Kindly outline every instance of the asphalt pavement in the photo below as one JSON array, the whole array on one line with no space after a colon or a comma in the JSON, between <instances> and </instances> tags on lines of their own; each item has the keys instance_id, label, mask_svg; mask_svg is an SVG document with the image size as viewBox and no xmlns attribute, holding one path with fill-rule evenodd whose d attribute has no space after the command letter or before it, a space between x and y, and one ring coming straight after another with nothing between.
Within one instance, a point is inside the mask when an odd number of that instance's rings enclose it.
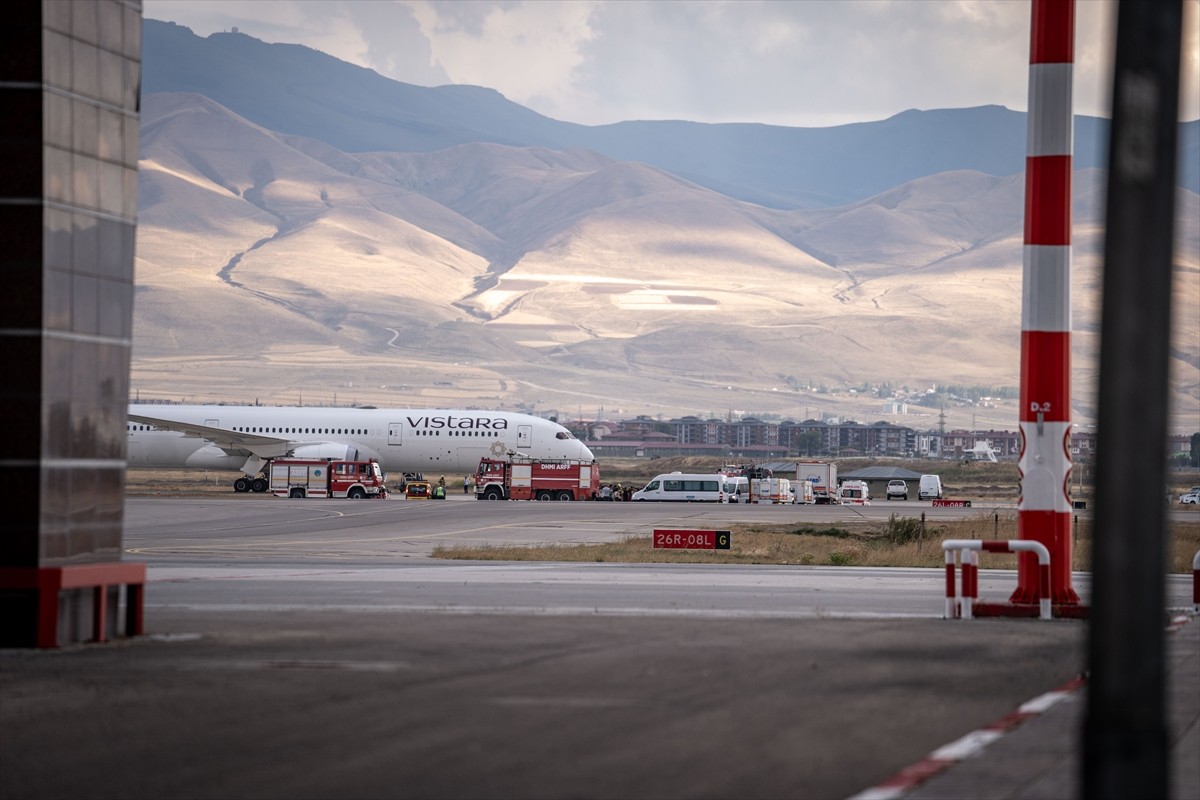
<instances>
[{"instance_id":1,"label":"asphalt pavement","mask_svg":"<svg viewBox=\"0 0 1200 800\"><path fill-rule=\"evenodd\" d=\"M1025 712L1005 717L938 750L857 796L858 800L886 800L893 797L908 800L1066 800L1083 797L1083 771L1082 734L1087 708L1086 684L1078 682L1034 699ZM1193 615L1178 616L1166 639L1166 730L1169 749L1167 797L1182 800L1200 799L1200 619Z\"/></svg>"},{"instance_id":2,"label":"asphalt pavement","mask_svg":"<svg viewBox=\"0 0 1200 800\"><path fill-rule=\"evenodd\" d=\"M597 516L596 509L513 507L475 519L475 504L447 514L450 504L338 506L177 501L145 504L133 516L125 545L150 563L145 637L51 650L0 650L0 798L892 798L1076 798L1079 784L1086 623L1068 620L939 620L941 578L904 571L695 565L456 566L427 559L431 545L474 537L610 537L649 520ZM1172 799L1200 799L1200 618L1167 632ZM913 612L914 591L935 614ZM872 614L850 603L870 599Z\"/></svg>"},{"instance_id":3,"label":"asphalt pavement","mask_svg":"<svg viewBox=\"0 0 1200 800\"><path fill-rule=\"evenodd\" d=\"M937 749L1007 717L1028 701L1069 681L1080 665L1086 627L1078 622L1017 620L750 620L562 615L355 613L346 611L196 610L177 608L152 615L149 636L102 646L80 645L54 651L0 650L0 797L7 798L408 798L625 798L839 798L869 790L923 762ZM1076 798L1078 693L920 785L882 796ZM1194 622L1171 635L1175 798L1197 797L1197 630Z\"/></svg>"}]
</instances>

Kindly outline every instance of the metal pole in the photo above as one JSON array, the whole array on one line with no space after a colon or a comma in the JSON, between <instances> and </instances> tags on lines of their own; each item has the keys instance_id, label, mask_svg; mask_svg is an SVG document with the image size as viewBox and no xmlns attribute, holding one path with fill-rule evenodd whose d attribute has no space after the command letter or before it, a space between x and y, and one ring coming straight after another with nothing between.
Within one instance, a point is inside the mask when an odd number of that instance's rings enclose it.
<instances>
[{"instance_id":1,"label":"metal pole","mask_svg":"<svg viewBox=\"0 0 1200 800\"><path fill-rule=\"evenodd\" d=\"M1083 796L1090 798L1159 798L1167 796L1168 751L1165 721L1164 632L1165 513L1163 499L1168 402L1167 394L1182 15L1182 0L1128 0L1119 6L1115 57L1107 200L1094 521L1093 591L1088 650L1090 674L1084 725Z\"/></svg>"}]
</instances>

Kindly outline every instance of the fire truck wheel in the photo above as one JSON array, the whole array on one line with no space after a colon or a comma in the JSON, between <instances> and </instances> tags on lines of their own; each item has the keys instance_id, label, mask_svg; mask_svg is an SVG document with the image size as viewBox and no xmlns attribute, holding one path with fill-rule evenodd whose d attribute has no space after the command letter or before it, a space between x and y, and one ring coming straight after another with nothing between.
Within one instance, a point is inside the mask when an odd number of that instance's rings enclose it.
<instances>
[{"instance_id":1,"label":"fire truck wheel","mask_svg":"<svg viewBox=\"0 0 1200 800\"><path fill-rule=\"evenodd\" d=\"M548 491L539 491L536 496L536 501L550 501L554 499L554 495Z\"/></svg>"},{"instance_id":2,"label":"fire truck wheel","mask_svg":"<svg viewBox=\"0 0 1200 800\"><path fill-rule=\"evenodd\" d=\"M251 487L251 482L247 477L243 476L235 480L233 486L235 492L244 493L249 491Z\"/></svg>"},{"instance_id":3,"label":"fire truck wheel","mask_svg":"<svg viewBox=\"0 0 1200 800\"><path fill-rule=\"evenodd\" d=\"M355 486L348 491L347 496L349 499L356 500L364 499L366 496L365 490L361 487Z\"/></svg>"},{"instance_id":4,"label":"fire truck wheel","mask_svg":"<svg viewBox=\"0 0 1200 800\"><path fill-rule=\"evenodd\" d=\"M296 487L291 489L289 496L293 499L303 499L305 495L303 488Z\"/></svg>"},{"instance_id":5,"label":"fire truck wheel","mask_svg":"<svg viewBox=\"0 0 1200 800\"><path fill-rule=\"evenodd\" d=\"M493 486L488 488L485 492L484 497L485 500L494 501L503 499L502 492L498 487Z\"/></svg>"},{"instance_id":6,"label":"fire truck wheel","mask_svg":"<svg viewBox=\"0 0 1200 800\"><path fill-rule=\"evenodd\" d=\"M560 491L558 494L556 499L559 501L570 501L573 499L572 494L568 491Z\"/></svg>"},{"instance_id":7,"label":"fire truck wheel","mask_svg":"<svg viewBox=\"0 0 1200 800\"><path fill-rule=\"evenodd\" d=\"M263 493L267 490L268 486L266 479L260 477L252 480L251 483L251 491L255 493Z\"/></svg>"}]
</instances>

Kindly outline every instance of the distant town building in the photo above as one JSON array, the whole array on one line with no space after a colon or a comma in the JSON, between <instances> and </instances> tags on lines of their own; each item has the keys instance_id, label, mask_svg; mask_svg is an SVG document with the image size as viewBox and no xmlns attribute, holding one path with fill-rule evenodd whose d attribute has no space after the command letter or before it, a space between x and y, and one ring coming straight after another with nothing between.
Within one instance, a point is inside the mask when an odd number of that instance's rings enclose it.
<instances>
[{"instance_id":1,"label":"distant town building","mask_svg":"<svg viewBox=\"0 0 1200 800\"><path fill-rule=\"evenodd\" d=\"M885 421L868 424L834 419L773 422L754 417L720 419L689 416L666 420L642 416L629 420L611 420L575 423L574 430L588 430L589 444L597 455L663 456L680 455L715 455L760 459L783 457L861 457L973 459L986 449L999 461L1016 461L1020 454L1021 438L1020 431L955 429L941 433L936 430L922 431ZM1092 430L1074 430L1070 442L1072 460L1081 464L1095 459L1096 435ZM1173 457L1190 455L1191 435L1173 435L1168 442L1168 453Z\"/></svg>"}]
</instances>

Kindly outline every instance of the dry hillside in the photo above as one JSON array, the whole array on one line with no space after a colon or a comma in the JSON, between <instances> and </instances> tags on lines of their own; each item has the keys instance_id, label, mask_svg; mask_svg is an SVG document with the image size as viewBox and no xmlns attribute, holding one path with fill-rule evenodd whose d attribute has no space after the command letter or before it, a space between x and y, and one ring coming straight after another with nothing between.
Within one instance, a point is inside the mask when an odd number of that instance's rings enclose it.
<instances>
[{"instance_id":1,"label":"dry hillside","mask_svg":"<svg viewBox=\"0 0 1200 800\"><path fill-rule=\"evenodd\" d=\"M141 397L522 407L571 415L772 413L792 417L837 413L869 421L886 418L878 401L845 392L864 383L924 388L948 383L1014 387L1018 382L1022 235L1022 177L997 178L966 171L931 175L854 205L833 209L778 211L738 201L644 164L613 161L593 153L471 144L431 153L345 154L322 143L274 134L197 95L149 95L144 102L133 386ZM1093 420L1103 174L1093 170L1076 173L1073 294L1075 418ZM1195 193L1181 191L1173 402L1180 428L1200 419L1200 210ZM950 426L1014 427L1015 408L1005 405L947 409ZM937 424L933 413L892 419L922 428Z\"/></svg>"}]
</instances>

